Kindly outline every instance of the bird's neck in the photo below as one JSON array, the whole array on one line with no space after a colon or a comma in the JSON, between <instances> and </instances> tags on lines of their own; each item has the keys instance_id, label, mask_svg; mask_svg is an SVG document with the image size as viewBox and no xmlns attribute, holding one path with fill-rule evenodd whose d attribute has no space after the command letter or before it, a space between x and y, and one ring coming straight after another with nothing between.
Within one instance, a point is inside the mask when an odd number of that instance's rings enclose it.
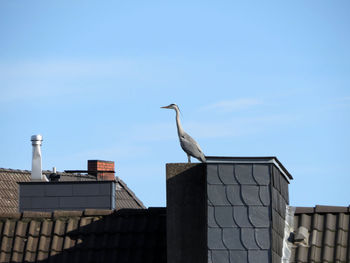
<instances>
[{"instance_id":1,"label":"bird's neck","mask_svg":"<svg viewBox=\"0 0 350 263\"><path fill-rule=\"evenodd\" d=\"M178 135L180 136L184 134L184 131L181 124L179 114L180 116L179 111L178 109L175 109L176 113L176 120Z\"/></svg>"}]
</instances>

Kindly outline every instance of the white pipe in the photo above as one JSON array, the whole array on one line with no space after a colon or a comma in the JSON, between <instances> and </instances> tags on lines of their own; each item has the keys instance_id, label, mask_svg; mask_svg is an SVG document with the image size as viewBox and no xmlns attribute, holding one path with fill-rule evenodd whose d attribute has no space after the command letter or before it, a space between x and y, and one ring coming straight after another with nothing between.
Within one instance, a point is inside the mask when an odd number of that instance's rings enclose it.
<instances>
[{"instance_id":1,"label":"white pipe","mask_svg":"<svg viewBox=\"0 0 350 263\"><path fill-rule=\"evenodd\" d=\"M41 146L43 139L41 135L32 135L31 138L33 148L32 149L32 163L31 180L34 181L47 181L47 177L42 174L42 163L41 150Z\"/></svg>"}]
</instances>

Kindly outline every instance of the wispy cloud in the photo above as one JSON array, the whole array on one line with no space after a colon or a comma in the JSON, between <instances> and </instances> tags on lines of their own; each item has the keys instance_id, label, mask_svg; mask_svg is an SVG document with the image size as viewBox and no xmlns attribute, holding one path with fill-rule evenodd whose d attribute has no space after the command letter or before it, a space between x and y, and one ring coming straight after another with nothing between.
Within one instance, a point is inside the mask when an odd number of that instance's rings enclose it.
<instances>
[{"instance_id":1,"label":"wispy cloud","mask_svg":"<svg viewBox=\"0 0 350 263\"><path fill-rule=\"evenodd\" d=\"M202 107L201 110L206 111L213 110L223 112L230 112L235 110L239 110L251 108L256 106L259 105L263 104L263 101L261 99L253 98L241 98L239 99L231 100L227 100L221 101Z\"/></svg>"}]
</instances>

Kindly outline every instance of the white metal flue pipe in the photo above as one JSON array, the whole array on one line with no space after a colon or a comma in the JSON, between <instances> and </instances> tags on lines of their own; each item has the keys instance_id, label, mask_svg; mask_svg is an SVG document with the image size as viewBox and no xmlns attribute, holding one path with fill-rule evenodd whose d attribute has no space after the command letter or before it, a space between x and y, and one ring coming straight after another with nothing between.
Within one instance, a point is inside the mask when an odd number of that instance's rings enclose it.
<instances>
[{"instance_id":1,"label":"white metal flue pipe","mask_svg":"<svg viewBox=\"0 0 350 263\"><path fill-rule=\"evenodd\" d=\"M33 135L32 137L31 135L32 147L32 163L31 180L34 181L47 181L47 177L42 174L42 163L41 150L41 146L43 139L41 135Z\"/></svg>"}]
</instances>

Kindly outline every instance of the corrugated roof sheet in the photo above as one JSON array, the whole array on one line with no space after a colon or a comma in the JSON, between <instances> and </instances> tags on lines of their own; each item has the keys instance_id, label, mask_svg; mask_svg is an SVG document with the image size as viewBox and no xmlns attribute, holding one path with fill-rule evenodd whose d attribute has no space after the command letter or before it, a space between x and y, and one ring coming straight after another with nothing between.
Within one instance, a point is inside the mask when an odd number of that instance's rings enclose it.
<instances>
[{"instance_id":1,"label":"corrugated roof sheet","mask_svg":"<svg viewBox=\"0 0 350 263\"><path fill-rule=\"evenodd\" d=\"M130 263L137 262L166 262L166 223L165 216L166 210L162 208L143 209L101 210L67 211L57 211L52 213L44 212L30 212L6 214L0 214L0 229L1 235L0 262L42 262L46 261L55 262L116 262L121 263L126 262Z\"/></svg>"},{"instance_id":2,"label":"corrugated roof sheet","mask_svg":"<svg viewBox=\"0 0 350 263\"><path fill-rule=\"evenodd\" d=\"M350 262L350 238L349 231L350 207L322 206L318 206L314 207L297 207L294 218L294 223L295 235L300 227L305 227L308 232L308 238L307 243L303 244L302 243L298 244L294 242L291 259L290 262Z\"/></svg>"},{"instance_id":3,"label":"corrugated roof sheet","mask_svg":"<svg viewBox=\"0 0 350 263\"><path fill-rule=\"evenodd\" d=\"M18 186L17 182L26 182L30 181L30 177L31 171L26 170L22 170L8 169L0 168L0 212L18 212ZM116 182L120 184L116 189L116 209L131 208L146 208L143 204L136 196L120 178L116 177ZM74 174L57 172L61 176L60 181L87 181L96 180L96 177L91 175ZM47 170L42 172L47 175L53 172Z\"/></svg>"}]
</instances>

